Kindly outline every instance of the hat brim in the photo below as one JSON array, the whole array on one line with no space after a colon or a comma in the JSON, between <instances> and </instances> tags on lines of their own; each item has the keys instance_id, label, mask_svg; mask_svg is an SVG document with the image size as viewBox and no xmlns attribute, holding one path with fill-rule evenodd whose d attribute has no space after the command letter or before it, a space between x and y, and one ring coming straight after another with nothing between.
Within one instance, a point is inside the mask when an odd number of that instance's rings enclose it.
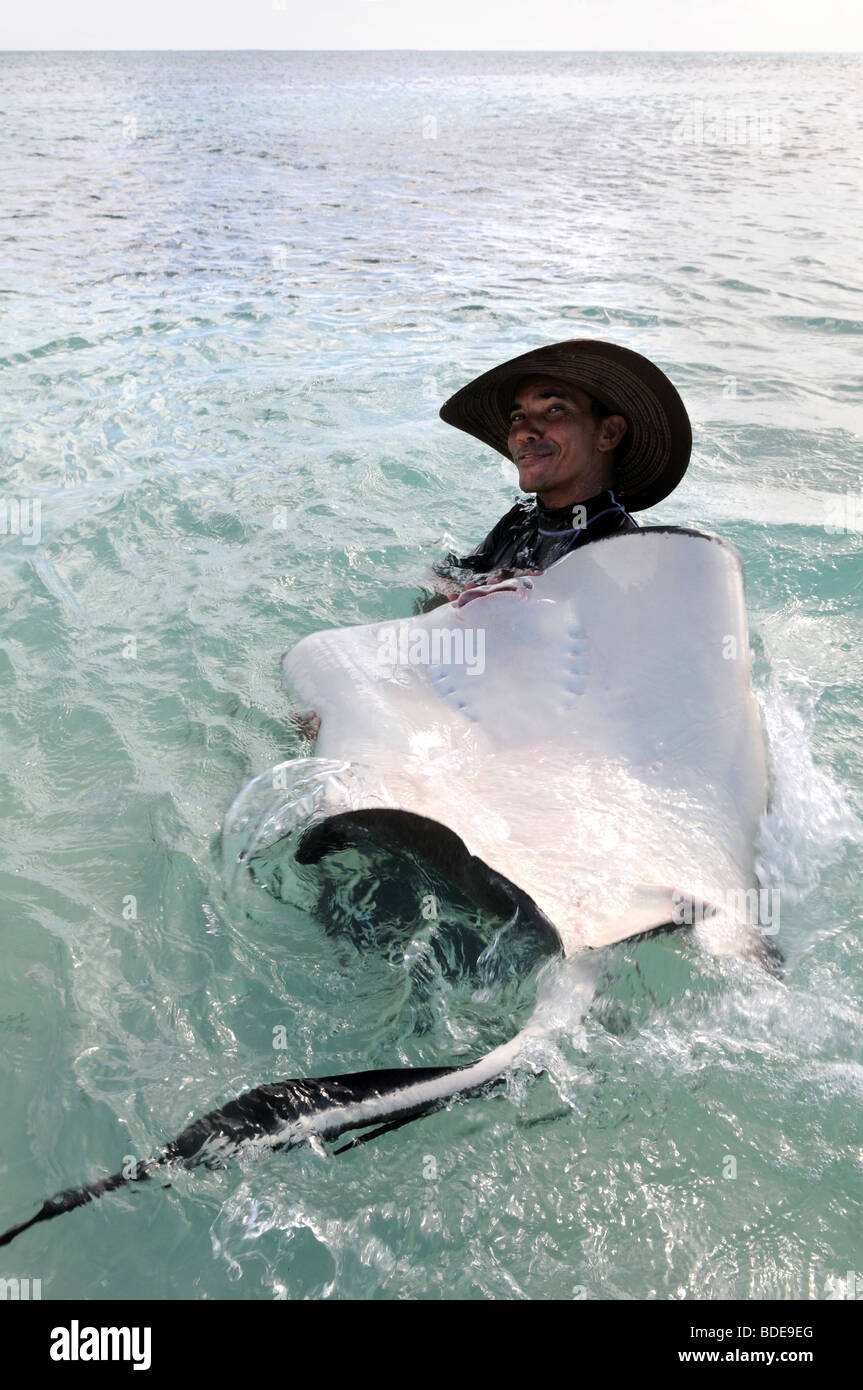
<instances>
[{"instance_id":1,"label":"hat brim","mask_svg":"<svg viewBox=\"0 0 863 1390\"><path fill-rule=\"evenodd\" d=\"M510 360L477 377L449 398L440 409L440 418L511 458L508 442L511 398L518 381L529 375L553 376L596 397L610 413L623 415L628 430L615 451L615 493L630 511L650 508L673 491L685 473L691 453L692 436L689 418L680 396L668 377L652 362L632 350L601 340L569 340L535 349Z\"/></svg>"}]
</instances>

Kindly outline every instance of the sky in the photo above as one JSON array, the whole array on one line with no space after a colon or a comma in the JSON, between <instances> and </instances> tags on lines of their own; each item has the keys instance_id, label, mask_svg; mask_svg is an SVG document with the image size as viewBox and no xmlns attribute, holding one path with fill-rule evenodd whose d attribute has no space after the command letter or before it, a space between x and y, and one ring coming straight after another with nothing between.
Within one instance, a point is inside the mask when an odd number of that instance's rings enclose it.
<instances>
[{"instance_id":1,"label":"sky","mask_svg":"<svg viewBox=\"0 0 863 1390\"><path fill-rule=\"evenodd\" d=\"M41 0L29 6L6 0L0 14L0 49L409 49L582 51L863 51L863 4L858 0L141 0Z\"/></svg>"}]
</instances>

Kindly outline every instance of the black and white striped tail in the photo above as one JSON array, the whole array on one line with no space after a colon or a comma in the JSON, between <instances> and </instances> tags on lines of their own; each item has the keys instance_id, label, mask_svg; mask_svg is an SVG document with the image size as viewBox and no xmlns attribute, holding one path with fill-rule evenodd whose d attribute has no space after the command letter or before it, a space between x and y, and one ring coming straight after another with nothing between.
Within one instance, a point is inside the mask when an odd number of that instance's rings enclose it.
<instances>
[{"instance_id":1,"label":"black and white striped tail","mask_svg":"<svg viewBox=\"0 0 863 1390\"><path fill-rule=\"evenodd\" d=\"M35 1216L0 1235L0 1246L6 1245L31 1226L82 1206L124 1185L167 1175L172 1167L221 1166L233 1157L260 1149L287 1149L312 1139L332 1140L347 1132L380 1124L387 1129L434 1111L455 1096L483 1089L504 1073L514 1044L509 1044L475 1063L462 1066L379 1070L322 1078L291 1079L258 1087L192 1123L156 1157L87 1185L62 1191L45 1201Z\"/></svg>"},{"instance_id":2,"label":"black and white striped tail","mask_svg":"<svg viewBox=\"0 0 863 1390\"><path fill-rule=\"evenodd\" d=\"M353 1130L390 1129L437 1110L456 1097L482 1093L518 1062L526 1040L546 1036L557 1026L562 1007L571 1022L576 999L580 1017L586 1012L596 988L598 967L581 956L568 961L545 982L532 1018L520 1033L475 1062L456 1066L378 1070L321 1078L293 1079L262 1085L195 1121L157 1155L121 1172L80 1187L65 1190L46 1200L35 1216L0 1235L0 1247L8 1244L29 1227L77 1208L128 1184L169 1176L172 1168L221 1167L232 1158L269 1150L285 1150L315 1139L330 1141ZM353 1142L360 1143L372 1135L366 1133Z\"/></svg>"}]
</instances>

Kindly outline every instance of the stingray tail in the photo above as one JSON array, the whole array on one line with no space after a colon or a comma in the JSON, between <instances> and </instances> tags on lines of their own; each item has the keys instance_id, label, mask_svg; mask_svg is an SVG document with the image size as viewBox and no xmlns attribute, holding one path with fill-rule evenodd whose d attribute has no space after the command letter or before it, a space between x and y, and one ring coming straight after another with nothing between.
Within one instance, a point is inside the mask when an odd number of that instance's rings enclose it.
<instances>
[{"instance_id":1,"label":"stingray tail","mask_svg":"<svg viewBox=\"0 0 863 1390\"><path fill-rule=\"evenodd\" d=\"M34 1216L0 1234L0 1246L7 1245L25 1230L86 1204L129 1183L149 1180L160 1169L222 1166L232 1158L263 1149L284 1150L315 1139L332 1140L350 1131L378 1126L368 1138L438 1110L456 1096L484 1090L503 1073L504 1065L487 1066L490 1056L467 1066L379 1070L332 1077L292 1079L256 1088L195 1121L154 1158L138 1163L133 1167L77 1188L67 1189L46 1200Z\"/></svg>"},{"instance_id":2,"label":"stingray tail","mask_svg":"<svg viewBox=\"0 0 863 1390\"><path fill-rule=\"evenodd\" d=\"M128 1183L148 1180L151 1175L149 1164L137 1164L133 1173L120 1172L80 1187L67 1189L56 1194L44 1202L38 1212L30 1219L5 1231L0 1237L0 1246L8 1245L16 1237L37 1223L51 1219L88 1203Z\"/></svg>"},{"instance_id":3,"label":"stingray tail","mask_svg":"<svg viewBox=\"0 0 863 1390\"><path fill-rule=\"evenodd\" d=\"M545 983L533 1018L514 1038L472 1063L452 1066L379 1070L319 1078L290 1079L257 1087L195 1121L154 1158L144 1160L123 1171L78 1188L68 1189L48 1199L31 1219L0 1234L2 1247L33 1225L71 1211L129 1183L144 1181L176 1168L220 1167L234 1158L268 1150L287 1150L312 1140L331 1141L351 1131L367 1131L337 1152L445 1107L451 1100L484 1093L522 1059L525 1041L546 1035L561 1025L571 1027L576 1011L583 1017L595 992L599 967L598 958L591 963L582 956L566 962Z\"/></svg>"}]
</instances>

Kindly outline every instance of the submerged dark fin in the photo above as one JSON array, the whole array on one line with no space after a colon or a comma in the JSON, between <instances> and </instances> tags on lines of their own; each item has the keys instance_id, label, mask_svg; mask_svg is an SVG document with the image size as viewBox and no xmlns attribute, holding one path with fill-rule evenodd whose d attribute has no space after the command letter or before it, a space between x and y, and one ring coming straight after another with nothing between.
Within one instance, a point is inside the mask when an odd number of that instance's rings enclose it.
<instances>
[{"instance_id":1,"label":"submerged dark fin","mask_svg":"<svg viewBox=\"0 0 863 1390\"><path fill-rule=\"evenodd\" d=\"M438 821L412 812L389 808L367 808L338 813L312 825L302 833L296 852L297 863L305 865L315 865L332 852L369 843L417 857L430 871L439 874L468 897L480 909L507 920L517 911L520 931L535 937L543 954L563 953L561 938L555 926L530 897L512 881L471 853L459 835Z\"/></svg>"},{"instance_id":2,"label":"submerged dark fin","mask_svg":"<svg viewBox=\"0 0 863 1390\"><path fill-rule=\"evenodd\" d=\"M395 1131L412 1122L425 1117L442 1107L443 1103L437 1103L415 1114L381 1125L374 1129L353 1138L333 1150L333 1155L340 1155L375 1139L387 1133Z\"/></svg>"}]
</instances>

